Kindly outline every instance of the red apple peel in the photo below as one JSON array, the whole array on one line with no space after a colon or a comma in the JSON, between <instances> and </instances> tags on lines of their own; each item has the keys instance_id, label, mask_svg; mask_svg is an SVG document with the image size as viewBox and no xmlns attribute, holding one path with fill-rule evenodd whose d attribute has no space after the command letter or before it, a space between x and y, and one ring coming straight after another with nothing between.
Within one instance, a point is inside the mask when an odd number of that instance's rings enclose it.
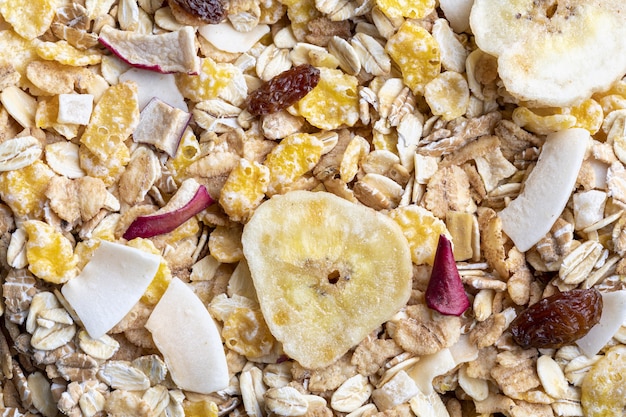
<instances>
[{"instance_id":1,"label":"red apple peel","mask_svg":"<svg viewBox=\"0 0 626 417\"><path fill-rule=\"evenodd\" d=\"M170 211L160 212L150 215L137 217L131 224L125 232L123 236L124 239L131 240L138 237L143 238L147 238L171 232L179 226L215 202L203 185L200 185L195 193L187 203L181 207Z\"/></svg>"},{"instance_id":2,"label":"red apple peel","mask_svg":"<svg viewBox=\"0 0 626 417\"><path fill-rule=\"evenodd\" d=\"M451 243L444 235L440 235L438 245L433 264L431 275L425 295L427 306L442 314L460 316L470 306L470 302L466 294L459 274L455 262Z\"/></svg>"}]
</instances>

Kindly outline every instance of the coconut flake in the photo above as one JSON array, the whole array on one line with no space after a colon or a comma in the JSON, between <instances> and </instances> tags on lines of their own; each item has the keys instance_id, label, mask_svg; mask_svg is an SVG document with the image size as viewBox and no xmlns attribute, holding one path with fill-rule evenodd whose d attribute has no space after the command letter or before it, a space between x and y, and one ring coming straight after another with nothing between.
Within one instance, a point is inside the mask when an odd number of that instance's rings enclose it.
<instances>
[{"instance_id":1,"label":"coconut flake","mask_svg":"<svg viewBox=\"0 0 626 417\"><path fill-rule=\"evenodd\" d=\"M602 314L599 322L594 326L590 330L586 335L575 342L586 356L592 357L596 354L606 345L619 329L626 321L626 290L612 292L602 293L603 305Z\"/></svg>"},{"instance_id":2,"label":"coconut flake","mask_svg":"<svg viewBox=\"0 0 626 417\"><path fill-rule=\"evenodd\" d=\"M248 32L238 32L229 22L224 22L219 24L212 24L200 26L198 29L199 34L217 48L225 52L238 53L248 52L252 47L256 43L267 34L270 30L269 26L261 23Z\"/></svg>"},{"instance_id":3,"label":"coconut flake","mask_svg":"<svg viewBox=\"0 0 626 417\"><path fill-rule=\"evenodd\" d=\"M182 94L175 83L175 74L164 74L152 71L136 68L132 68L119 75L119 82L130 81L134 81L138 87L138 103L140 110L142 109L155 97L172 106L180 109L184 111L188 111L188 106Z\"/></svg>"}]
</instances>

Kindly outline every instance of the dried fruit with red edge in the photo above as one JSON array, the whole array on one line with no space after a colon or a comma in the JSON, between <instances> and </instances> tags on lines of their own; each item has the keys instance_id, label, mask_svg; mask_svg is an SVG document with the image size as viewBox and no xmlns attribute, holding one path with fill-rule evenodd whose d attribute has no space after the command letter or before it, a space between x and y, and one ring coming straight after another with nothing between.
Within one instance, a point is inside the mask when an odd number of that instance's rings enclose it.
<instances>
[{"instance_id":1,"label":"dried fruit with red edge","mask_svg":"<svg viewBox=\"0 0 626 417\"><path fill-rule=\"evenodd\" d=\"M603 301L600 293L595 289L577 289L555 294L539 301L520 313L511 324L510 329L515 341L523 348L558 348L574 342L585 335L600 319L603 307Z\"/></svg>"},{"instance_id":2,"label":"dried fruit with red edge","mask_svg":"<svg viewBox=\"0 0 626 417\"><path fill-rule=\"evenodd\" d=\"M247 103L247 109L252 115L259 116L274 113L284 109L296 103L312 90L318 83L320 79L320 70L309 64L303 64L284 71L271 79L262 85L248 96Z\"/></svg>"},{"instance_id":3,"label":"dried fruit with red edge","mask_svg":"<svg viewBox=\"0 0 626 417\"><path fill-rule=\"evenodd\" d=\"M440 235L432 269L431 275L425 295L427 306L442 314L460 316L471 305L466 294L459 274L455 262L451 243L444 235Z\"/></svg>"},{"instance_id":4,"label":"dried fruit with red edge","mask_svg":"<svg viewBox=\"0 0 626 417\"><path fill-rule=\"evenodd\" d=\"M195 180L190 178L184 181L178 190L166 205L156 212L150 215L142 216L137 217L130 225L123 235L124 239L131 240L138 237L147 238L162 234L169 233L200 212L209 206L214 203L214 201L204 186L199 184Z\"/></svg>"}]
</instances>

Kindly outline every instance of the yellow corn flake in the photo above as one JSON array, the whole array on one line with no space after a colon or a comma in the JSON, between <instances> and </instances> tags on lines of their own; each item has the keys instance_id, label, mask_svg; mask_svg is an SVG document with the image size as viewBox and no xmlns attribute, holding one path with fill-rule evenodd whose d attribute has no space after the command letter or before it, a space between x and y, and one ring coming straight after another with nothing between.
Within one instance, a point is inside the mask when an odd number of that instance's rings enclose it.
<instances>
[{"instance_id":1,"label":"yellow corn flake","mask_svg":"<svg viewBox=\"0 0 626 417\"><path fill-rule=\"evenodd\" d=\"M444 222L435 216L428 210L420 206L414 205L410 205L397 208L390 212L389 216L399 224L403 232L409 243L413 263L418 265L423 264L433 264L439 237L442 233L451 239L451 236Z\"/></svg>"},{"instance_id":2,"label":"yellow corn flake","mask_svg":"<svg viewBox=\"0 0 626 417\"><path fill-rule=\"evenodd\" d=\"M200 158L201 154L201 151L199 143L196 137L191 129L186 129L182 137L174 157L169 159L167 163L167 167L175 180L181 182L185 179L185 171L187 167Z\"/></svg>"},{"instance_id":3,"label":"yellow corn flake","mask_svg":"<svg viewBox=\"0 0 626 417\"><path fill-rule=\"evenodd\" d=\"M87 175L100 179L104 182L107 187L112 185L117 182L123 172L125 167L130 162L130 150L123 141L110 150L110 155L107 160L102 161L85 146L80 146L79 151L79 162L81 167Z\"/></svg>"},{"instance_id":4,"label":"yellow corn flake","mask_svg":"<svg viewBox=\"0 0 626 417\"><path fill-rule=\"evenodd\" d=\"M278 22L285 14L286 10L286 6L277 0L270 0L272 1L260 2L260 11L259 24L274 24Z\"/></svg>"},{"instance_id":5,"label":"yellow corn flake","mask_svg":"<svg viewBox=\"0 0 626 417\"><path fill-rule=\"evenodd\" d=\"M38 59L36 49L33 44L20 36L10 29L0 31L0 43L5 51L10 51L10 53L4 53L0 54L0 65L12 65L15 70L21 75L22 80L26 80L26 68L30 62Z\"/></svg>"},{"instance_id":6,"label":"yellow corn flake","mask_svg":"<svg viewBox=\"0 0 626 417\"><path fill-rule=\"evenodd\" d=\"M398 145L398 137L397 132L395 129L388 133L382 133L378 131L374 131L373 134L372 143L374 150L384 150L389 151L395 154L399 153L397 149Z\"/></svg>"},{"instance_id":7,"label":"yellow corn flake","mask_svg":"<svg viewBox=\"0 0 626 417\"><path fill-rule=\"evenodd\" d=\"M440 74L425 86L424 97L431 110L434 115L442 116L443 119L448 121L461 116L466 113L470 100L470 93L468 84L464 77L459 73L452 71L447 71Z\"/></svg>"},{"instance_id":8,"label":"yellow corn flake","mask_svg":"<svg viewBox=\"0 0 626 417\"><path fill-rule=\"evenodd\" d=\"M618 94L609 94L599 98L598 101L601 106L603 110L604 114L608 114L613 111L617 110L626 109L626 96Z\"/></svg>"},{"instance_id":9,"label":"yellow corn flake","mask_svg":"<svg viewBox=\"0 0 626 417\"><path fill-rule=\"evenodd\" d=\"M180 73L176 77L176 81L177 85L184 97L196 102L217 98L223 90L227 88L234 78L238 75L239 71L234 65L227 63L217 63L209 57L201 59L201 69L198 75L192 75Z\"/></svg>"},{"instance_id":10,"label":"yellow corn flake","mask_svg":"<svg viewBox=\"0 0 626 417\"><path fill-rule=\"evenodd\" d=\"M38 103L35 118L36 127L44 129L49 129L51 128L68 139L76 137L78 133L79 125L66 123L58 123L57 120L59 109L59 101L58 96L52 96L54 97L40 99Z\"/></svg>"},{"instance_id":11,"label":"yellow corn flake","mask_svg":"<svg viewBox=\"0 0 626 417\"><path fill-rule=\"evenodd\" d=\"M320 68L320 79L318 85L314 88L293 107L312 125L321 129L332 130L345 126L353 126L359 118L359 112L358 81L356 77L344 73L340 70L325 68Z\"/></svg>"},{"instance_id":12,"label":"yellow corn flake","mask_svg":"<svg viewBox=\"0 0 626 417\"><path fill-rule=\"evenodd\" d=\"M44 34L49 28L55 16L56 9L60 6L58 0L3 0L0 4L0 11L5 21L11 25L17 34L28 40L34 39Z\"/></svg>"},{"instance_id":13,"label":"yellow corn flake","mask_svg":"<svg viewBox=\"0 0 626 417\"><path fill-rule=\"evenodd\" d=\"M251 359L258 358L270 354L275 340L271 334L260 310L243 307L235 309L228 317L224 323L222 330L222 336L227 347L232 350Z\"/></svg>"},{"instance_id":14,"label":"yellow corn flake","mask_svg":"<svg viewBox=\"0 0 626 417\"><path fill-rule=\"evenodd\" d=\"M128 246L156 255L160 255L160 264L154 277L140 300L151 305L156 305L167 288L172 278L172 274L166 260L161 255L161 251L157 249L153 242L148 239L137 238L127 242Z\"/></svg>"},{"instance_id":15,"label":"yellow corn flake","mask_svg":"<svg viewBox=\"0 0 626 417\"><path fill-rule=\"evenodd\" d=\"M623 415L624 408L626 404L626 381L624 378L626 371L626 347L622 345L618 345L609 349L604 356L597 361L586 374L582 383L582 390L581 401L584 415L590 417L610 417Z\"/></svg>"},{"instance_id":16,"label":"yellow corn flake","mask_svg":"<svg viewBox=\"0 0 626 417\"><path fill-rule=\"evenodd\" d=\"M57 284L63 283L76 276L78 272L77 265L77 258L73 250L72 243L60 232L54 229L54 227L44 222L37 220L28 220L22 224L28 236L28 240L26 244L26 256L29 264L28 269L36 276L45 281Z\"/></svg>"},{"instance_id":17,"label":"yellow corn flake","mask_svg":"<svg viewBox=\"0 0 626 417\"><path fill-rule=\"evenodd\" d=\"M183 403L184 417L218 417L218 407L215 402L207 400L201 400L199 401L193 401L195 402L186 401Z\"/></svg>"},{"instance_id":18,"label":"yellow corn flake","mask_svg":"<svg viewBox=\"0 0 626 417\"><path fill-rule=\"evenodd\" d=\"M530 109L526 107L516 107L512 114L512 119L516 124L525 129L537 134L544 135L557 131L574 127L577 121L575 116L570 114L558 114L556 109Z\"/></svg>"},{"instance_id":19,"label":"yellow corn flake","mask_svg":"<svg viewBox=\"0 0 626 417\"><path fill-rule=\"evenodd\" d=\"M401 71L405 83L412 91L415 95L422 95L424 90L425 86L439 74L441 70L441 62L440 51L438 43L428 31L417 23L408 19L402 24L397 32L388 41L386 45L386 50L399 67Z\"/></svg>"},{"instance_id":20,"label":"yellow corn flake","mask_svg":"<svg viewBox=\"0 0 626 417\"><path fill-rule=\"evenodd\" d=\"M241 236L243 231L243 225L236 223L231 226L218 226L210 233L208 244L209 251L212 256L220 262L225 263L234 263L243 259L243 252L241 240Z\"/></svg>"},{"instance_id":21,"label":"yellow corn flake","mask_svg":"<svg viewBox=\"0 0 626 417\"><path fill-rule=\"evenodd\" d=\"M264 164L269 170L269 178L268 195L278 194L288 190L288 186L315 166L320 160L324 146L323 142L315 136L304 133L297 133L289 136L282 140L267 156Z\"/></svg>"},{"instance_id":22,"label":"yellow corn flake","mask_svg":"<svg viewBox=\"0 0 626 417\"><path fill-rule=\"evenodd\" d=\"M91 120L80 139L81 143L85 145L94 155L102 161L106 161L114 155L114 151L129 137L139 122L138 87L134 82L124 82L108 88L93 109Z\"/></svg>"},{"instance_id":23,"label":"yellow corn flake","mask_svg":"<svg viewBox=\"0 0 626 417\"><path fill-rule=\"evenodd\" d=\"M94 254L96 250L99 246L102 239L98 238L90 238L92 239L83 240L78 242L75 247L74 250L77 260L77 269L82 270L86 264L90 261ZM114 236L110 239L105 239L111 241L115 241Z\"/></svg>"},{"instance_id":24,"label":"yellow corn flake","mask_svg":"<svg viewBox=\"0 0 626 417\"><path fill-rule=\"evenodd\" d=\"M588 99L575 106L567 109L565 112L576 117L576 123L574 127L584 128L589 131L592 135L598 132L602 125L604 118L604 112L601 105L596 101L592 99Z\"/></svg>"},{"instance_id":25,"label":"yellow corn flake","mask_svg":"<svg viewBox=\"0 0 626 417\"><path fill-rule=\"evenodd\" d=\"M307 26L310 21L321 16L321 14L315 6L315 1L307 0L308 1L296 0L280 0L283 5L287 6L287 15L291 24L291 28L295 38L299 41L305 41L305 37L309 32Z\"/></svg>"},{"instance_id":26,"label":"yellow corn flake","mask_svg":"<svg viewBox=\"0 0 626 417\"><path fill-rule=\"evenodd\" d=\"M80 67L99 64L101 62L102 54L95 50L81 50L74 47L64 40L62 40L55 42L35 42L37 55L43 59L48 60L53 60L66 65Z\"/></svg>"},{"instance_id":27,"label":"yellow corn flake","mask_svg":"<svg viewBox=\"0 0 626 417\"><path fill-rule=\"evenodd\" d=\"M42 218L43 214L44 204L46 200L45 192L48 186L49 181L56 175L42 160L38 160L24 168L0 173L0 197L11 209L15 216L23 218L26 217L33 219Z\"/></svg>"},{"instance_id":28,"label":"yellow corn flake","mask_svg":"<svg viewBox=\"0 0 626 417\"><path fill-rule=\"evenodd\" d=\"M435 0L377 0L376 3L380 10L388 16L392 18L397 18L404 17L418 19L422 18L433 12L436 5Z\"/></svg>"},{"instance_id":29,"label":"yellow corn flake","mask_svg":"<svg viewBox=\"0 0 626 417\"><path fill-rule=\"evenodd\" d=\"M254 211L262 201L267 190L270 176L269 170L267 167L256 162L251 162L242 158L239 164L230 173L220 193L219 203L231 219L235 221L246 222Z\"/></svg>"}]
</instances>

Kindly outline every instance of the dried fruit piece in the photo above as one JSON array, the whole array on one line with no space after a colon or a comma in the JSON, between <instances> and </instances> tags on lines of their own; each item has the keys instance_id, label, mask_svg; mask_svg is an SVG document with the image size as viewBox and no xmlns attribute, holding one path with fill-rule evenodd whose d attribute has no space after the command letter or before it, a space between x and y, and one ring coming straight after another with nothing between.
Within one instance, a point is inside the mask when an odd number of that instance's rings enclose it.
<instances>
[{"instance_id":1,"label":"dried fruit piece","mask_svg":"<svg viewBox=\"0 0 626 417\"><path fill-rule=\"evenodd\" d=\"M274 337L282 343L285 353L307 368L319 368L330 365L405 305L410 293L412 270L408 245L399 227L385 215L325 192L294 191L283 195L277 195L259 206L245 227L242 239L244 254L248 263L264 317Z\"/></svg>"},{"instance_id":2,"label":"dried fruit piece","mask_svg":"<svg viewBox=\"0 0 626 417\"><path fill-rule=\"evenodd\" d=\"M595 363L585 376L582 383L582 394L581 401L585 417L609 417L623 415L625 404L626 406L626 380L624 376L626 373L626 347L622 345L611 348L602 359Z\"/></svg>"},{"instance_id":3,"label":"dried fruit piece","mask_svg":"<svg viewBox=\"0 0 626 417\"><path fill-rule=\"evenodd\" d=\"M195 30L189 26L185 26L179 30L156 35L117 30L110 26L105 26L100 33L99 42L120 58L132 66L164 73L182 72L181 73L197 74L200 68L200 63L197 53Z\"/></svg>"},{"instance_id":4,"label":"dried fruit piece","mask_svg":"<svg viewBox=\"0 0 626 417\"><path fill-rule=\"evenodd\" d=\"M593 289L575 289L547 297L532 305L517 316L511 324L510 329L516 342L525 349L532 347L539 348L557 348L572 343L586 334L600 319L603 306L602 298L599 292Z\"/></svg>"},{"instance_id":5,"label":"dried fruit piece","mask_svg":"<svg viewBox=\"0 0 626 417\"><path fill-rule=\"evenodd\" d=\"M443 234L439 236L439 240L433 264L431 275L425 295L427 306L442 314L460 316L471 305L465 292L454 258L451 242Z\"/></svg>"},{"instance_id":6,"label":"dried fruit piece","mask_svg":"<svg viewBox=\"0 0 626 417\"><path fill-rule=\"evenodd\" d=\"M188 124L191 119L191 114L178 108L173 107L159 99L155 97L141 110L139 123L133 133L133 141L140 143L147 143L153 145L158 149L163 151L171 157L175 155L180 141Z\"/></svg>"},{"instance_id":7,"label":"dried fruit piece","mask_svg":"<svg viewBox=\"0 0 626 417\"><path fill-rule=\"evenodd\" d=\"M226 18L227 13L224 6L220 0L167 0L169 5L175 18L182 23L197 26L201 24L215 24L219 23Z\"/></svg>"},{"instance_id":8,"label":"dried fruit piece","mask_svg":"<svg viewBox=\"0 0 626 417\"><path fill-rule=\"evenodd\" d=\"M183 182L177 191L167 204L156 212L150 215L137 217L130 225L123 235L125 239L130 240L138 237L147 238L162 234L169 233L206 208L213 203L213 200L204 186L199 184L196 180L189 178Z\"/></svg>"},{"instance_id":9,"label":"dried fruit piece","mask_svg":"<svg viewBox=\"0 0 626 417\"><path fill-rule=\"evenodd\" d=\"M594 92L606 90L626 72L626 57L622 52L626 47L626 9L622 0L594 1L579 0L557 1L545 1L521 0L502 2L498 0L476 0L471 10L470 23L477 44L481 50L498 57L498 72L508 92L521 100L532 101L535 105L568 106L587 98Z\"/></svg>"},{"instance_id":10,"label":"dried fruit piece","mask_svg":"<svg viewBox=\"0 0 626 417\"><path fill-rule=\"evenodd\" d=\"M249 112L253 115L263 115L277 112L286 108L296 103L310 92L318 83L320 79L320 70L309 64L303 64L285 71L274 77L249 94L246 105Z\"/></svg>"},{"instance_id":11,"label":"dried fruit piece","mask_svg":"<svg viewBox=\"0 0 626 417\"><path fill-rule=\"evenodd\" d=\"M181 389L207 394L224 389L229 385L229 375L224 350L220 336L215 324L207 309L191 288L178 279L173 279L169 285L167 290L153 310L145 326L150 332L158 349L162 353L173 380Z\"/></svg>"}]
</instances>

